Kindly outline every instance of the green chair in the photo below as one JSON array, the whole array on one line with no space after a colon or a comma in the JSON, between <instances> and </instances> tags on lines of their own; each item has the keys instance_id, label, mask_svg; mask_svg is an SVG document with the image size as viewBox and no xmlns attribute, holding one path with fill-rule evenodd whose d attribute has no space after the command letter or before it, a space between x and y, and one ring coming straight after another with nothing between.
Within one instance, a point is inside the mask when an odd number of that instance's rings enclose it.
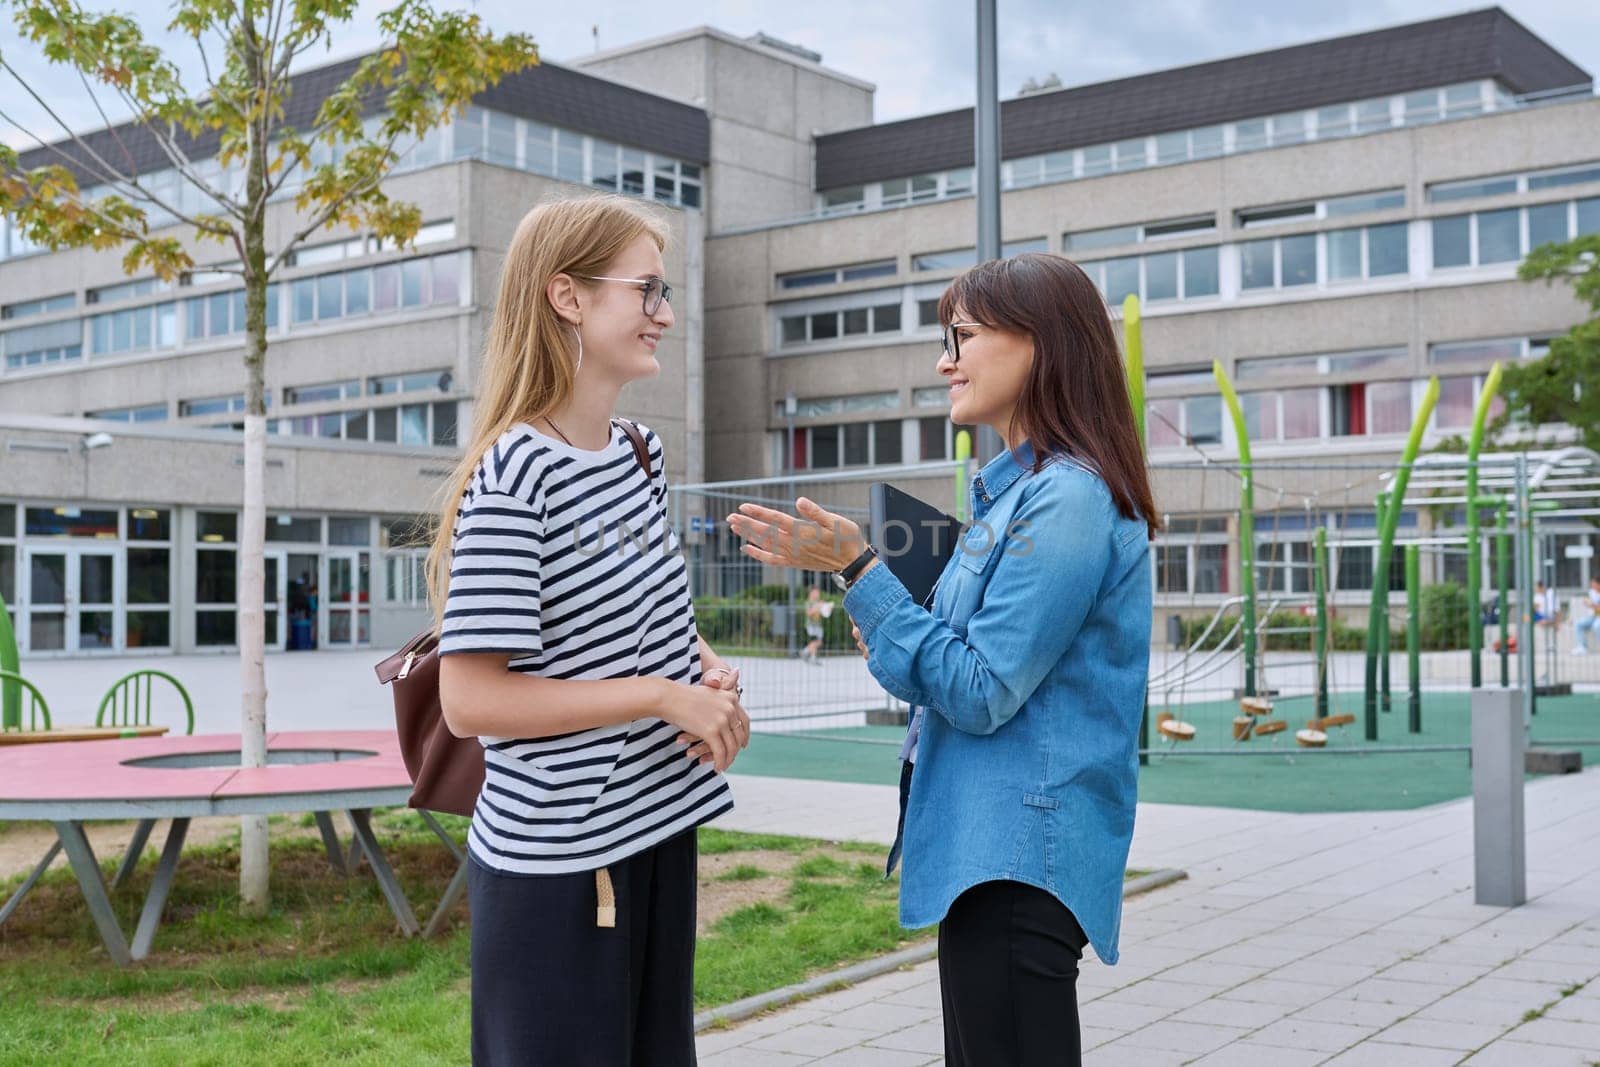
<instances>
[{"instance_id":1,"label":"green chair","mask_svg":"<svg viewBox=\"0 0 1600 1067\"><path fill-rule=\"evenodd\" d=\"M130 673L114 683L102 699L96 718L96 726L130 727L151 724L157 680L165 681L176 691L183 704L186 717L185 735L192 735L194 727L194 712L191 698L182 684L169 673L151 669L142 669ZM138 863L155 823L154 818L139 821L124 858L110 884L112 890L121 888Z\"/></svg>"},{"instance_id":2,"label":"green chair","mask_svg":"<svg viewBox=\"0 0 1600 1067\"><path fill-rule=\"evenodd\" d=\"M96 726L110 726L131 727L151 724L154 705L155 682L159 679L168 682L182 700L186 716L185 735L192 735L194 728L194 711L191 698L181 683L172 675L154 669L142 669L130 673L114 683L102 700L97 713Z\"/></svg>"},{"instance_id":3,"label":"green chair","mask_svg":"<svg viewBox=\"0 0 1600 1067\"><path fill-rule=\"evenodd\" d=\"M31 696L26 717L19 728L28 730L51 729L51 718L47 703L42 694L33 683L14 671L0 669L0 687L19 686Z\"/></svg>"}]
</instances>

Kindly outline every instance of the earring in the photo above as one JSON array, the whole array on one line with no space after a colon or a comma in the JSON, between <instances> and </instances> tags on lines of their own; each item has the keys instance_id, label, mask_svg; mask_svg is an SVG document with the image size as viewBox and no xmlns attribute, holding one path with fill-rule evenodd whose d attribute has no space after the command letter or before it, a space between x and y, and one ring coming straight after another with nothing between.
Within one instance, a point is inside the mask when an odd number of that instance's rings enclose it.
<instances>
[{"instance_id":1,"label":"earring","mask_svg":"<svg viewBox=\"0 0 1600 1067\"><path fill-rule=\"evenodd\" d=\"M577 343L577 358L574 370L574 377L581 369L581 365L583 357L583 348L581 334L577 326L573 326L573 330Z\"/></svg>"}]
</instances>

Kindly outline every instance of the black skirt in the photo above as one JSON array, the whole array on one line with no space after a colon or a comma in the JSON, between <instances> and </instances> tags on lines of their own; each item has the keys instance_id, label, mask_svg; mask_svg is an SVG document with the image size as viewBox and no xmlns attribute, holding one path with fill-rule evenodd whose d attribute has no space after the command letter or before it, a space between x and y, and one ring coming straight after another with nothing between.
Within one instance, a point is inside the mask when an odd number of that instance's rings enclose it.
<instances>
[{"instance_id":1,"label":"black skirt","mask_svg":"<svg viewBox=\"0 0 1600 1067\"><path fill-rule=\"evenodd\" d=\"M616 926L598 927L595 872L564 875L521 875L498 872L470 859L472 1059L476 1067L687 1067L695 1064L692 987L696 908L696 837L693 829L609 867L616 900Z\"/></svg>"}]
</instances>

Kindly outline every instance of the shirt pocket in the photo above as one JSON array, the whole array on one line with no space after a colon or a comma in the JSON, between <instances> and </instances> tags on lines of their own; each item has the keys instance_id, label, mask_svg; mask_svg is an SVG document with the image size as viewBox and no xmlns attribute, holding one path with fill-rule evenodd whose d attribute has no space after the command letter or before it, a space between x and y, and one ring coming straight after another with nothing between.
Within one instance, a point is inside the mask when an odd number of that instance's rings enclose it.
<instances>
[{"instance_id":1,"label":"shirt pocket","mask_svg":"<svg viewBox=\"0 0 1600 1067\"><path fill-rule=\"evenodd\" d=\"M969 529L956 549L961 569L971 574L982 574L986 572L1000 548L1001 540L997 531L984 525L976 524Z\"/></svg>"}]
</instances>

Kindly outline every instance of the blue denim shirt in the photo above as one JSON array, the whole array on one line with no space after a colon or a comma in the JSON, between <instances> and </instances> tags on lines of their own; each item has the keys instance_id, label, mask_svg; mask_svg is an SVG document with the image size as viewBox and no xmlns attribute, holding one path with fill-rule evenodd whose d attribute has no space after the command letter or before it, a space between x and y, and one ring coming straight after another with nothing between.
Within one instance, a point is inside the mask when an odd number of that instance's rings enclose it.
<instances>
[{"instance_id":1,"label":"blue denim shirt","mask_svg":"<svg viewBox=\"0 0 1600 1067\"><path fill-rule=\"evenodd\" d=\"M1119 514L1102 478L1070 460L1057 458L1032 475L1032 450L1024 443L1015 457L1004 451L985 466L970 486L972 523L941 576L931 612L918 605L887 566L874 566L848 591L843 604L861 631L871 672L884 688L909 704L925 706L906 816L900 911L902 925L916 928L939 922L962 891L989 880L1016 880L1048 890L1072 910L1102 962L1116 963L1124 872L1134 823L1137 777L1137 733L1146 694L1152 603L1147 526Z\"/></svg>"}]
</instances>

